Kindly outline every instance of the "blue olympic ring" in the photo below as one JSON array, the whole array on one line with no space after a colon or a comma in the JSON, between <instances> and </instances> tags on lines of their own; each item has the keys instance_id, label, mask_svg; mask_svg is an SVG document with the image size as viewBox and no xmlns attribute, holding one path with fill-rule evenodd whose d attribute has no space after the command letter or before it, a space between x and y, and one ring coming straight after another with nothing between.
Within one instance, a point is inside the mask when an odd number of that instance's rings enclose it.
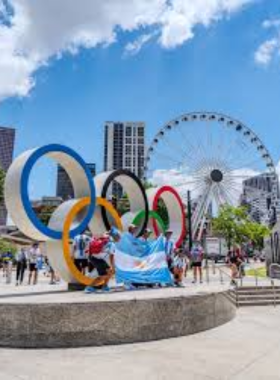
<instances>
[{"instance_id":1,"label":"blue olympic ring","mask_svg":"<svg viewBox=\"0 0 280 380\"><path fill-rule=\"evenodd\" d=\"M90 172L85 162L80 155L70 148L57 144L51 144L40 148L33 152L31 156L28 159L24 167L21 178L21 193L22 203L26 213L36 229L46 236L53 239L58 240L62 240L62 231L56 231L43 224L38 218L31 205L28 193L28 186L30 174L36 162L43 156L52 153L64 153L76 161L81 167L83 169L88 181L90 193L89 195L91 202L87 210L87 213L84 219L78 227L70 231L70 238L73 238L84 231L87 227L94 214L96 205L96 190L94 182Z\"/></svg>"}]
</instances>

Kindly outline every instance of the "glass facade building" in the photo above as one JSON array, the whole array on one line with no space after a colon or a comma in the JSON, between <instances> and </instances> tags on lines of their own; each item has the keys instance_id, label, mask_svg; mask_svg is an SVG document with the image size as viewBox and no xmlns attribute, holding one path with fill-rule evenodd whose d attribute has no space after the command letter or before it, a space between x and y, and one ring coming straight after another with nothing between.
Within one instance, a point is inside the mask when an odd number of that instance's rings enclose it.
<instances>
[{"instance_id":1,"label":"glass facade building","mask_svg":"<svg viewBox=\"0 0 280 380\"><path fill-rule=\"evenodd\" d=\"M57 187L56 196L65 200L73 199L74 197L74 190L70 179L67 173L62 166L58 166L57 177ZM89 169L93 178L96 174L96 165L93 163L88 163L87 166Z\"/></svg>"},{"instance_id":2,"label":"glass facade building","mask_svg":"<svg viewBox=\"0 0 280 380\"><path fill-rule=\"evenodd\" d=\"M144 173L145 145L145 123L141 122L106 122L104 132L104 171L109 171L121 169L126 169L132 172L142 180ZM119 198L122 196L122 192L120 188L117 184L114 184L113 189L113 195Z\"/></svg>"},{"instance_id":3,"label":"glass facade building","mask_svg":"<svg viewBox=\"0 0 280 380\"><path fill-rule=\"evenodd\" d=\"M12 128L0 127L0 163L1 169L7 172L11 164L13 159L15 139L15 129ZM0 202L0 226L5 226L7 222L7 211L4 202Z\"/></svg>"}]
</instances>

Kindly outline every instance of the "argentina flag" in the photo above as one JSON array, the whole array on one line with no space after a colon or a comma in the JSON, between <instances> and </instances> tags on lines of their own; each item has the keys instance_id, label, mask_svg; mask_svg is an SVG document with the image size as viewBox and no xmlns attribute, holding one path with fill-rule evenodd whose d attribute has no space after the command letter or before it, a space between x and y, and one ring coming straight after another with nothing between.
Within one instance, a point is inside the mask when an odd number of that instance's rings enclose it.
<instances>
[{"instance_id":1,"label":"argentina flag","mask_svg":"<svg viewBox=\"0 0 280 380\"><path fill-rule=\"evenodd\" d=\"M120 241L116 245L115 259L116 279L117 283L155 284L159 283L164 284L171 284L173 281L172 276L168 268L165 251L165 238L162 236L151 242L143 241L134 237L128 233L124 233Z\"/></svg>"}]
</instances>

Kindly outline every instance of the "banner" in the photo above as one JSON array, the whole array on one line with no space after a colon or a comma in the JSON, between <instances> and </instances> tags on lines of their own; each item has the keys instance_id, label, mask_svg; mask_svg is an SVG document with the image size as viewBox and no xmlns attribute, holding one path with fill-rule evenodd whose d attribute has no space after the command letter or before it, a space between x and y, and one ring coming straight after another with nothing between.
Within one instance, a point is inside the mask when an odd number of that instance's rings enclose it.
<instances>
[{"instance_id":1,"label":"banner","mask_svg":"<svg viewBox=\"0 0 280 380\"><path fill-rule=\"evenodd\" d=\"M115 259L116 279L117 283L155 284L157 283L164 284L171 284L173 281L172 276L168 268L165 251L165 239L162 235L157 239L151 242L142 241L142 240L134 237L128 233L123 233L120 241L116 245Z\"/></svg>"}]
</instances>

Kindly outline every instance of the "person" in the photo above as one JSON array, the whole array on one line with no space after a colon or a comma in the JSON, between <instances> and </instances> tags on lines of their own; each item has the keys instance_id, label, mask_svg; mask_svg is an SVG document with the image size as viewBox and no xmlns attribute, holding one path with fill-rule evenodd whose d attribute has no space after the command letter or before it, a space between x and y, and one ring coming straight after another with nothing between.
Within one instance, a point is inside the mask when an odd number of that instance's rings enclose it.
<instances>
[{"instance_id":1,"label":"person","mask_svg":"<svg viewBox=\"0 0 280 380\"><path fill-rule=\"evenodd\" d=\"M38 265L42 257L41 251L38 243L34 243L30 249L28 253L29 273L29 277L28 284L31 285L32 279L33 276L33 285L36 285L38 281Z\"/></svg>"},{"instance_id":2,"label":"person","mask_svg":"<svg viewBox=\"0 0 280 380\"><path fill-rule=\"evenodd\" d=\"M165 251L168 267L171 272L172 272L172 264L174 255L175 245L175 244L172 238L173 234L173 231L170 229L166 231L165 236Z\"/></svg>"},{"instance_id":3,"label":"person","mask_svg":"<svg viewBox=\"0 0 280 380\"><path fill-rule=\"evenodd\" d=\"M236 284L236 280L238 276L238 268L239 260L238 255L236 250L229 250L226 260L226 262L229 266L231 271L231 282L233 285Z\"/></svg>"},{"instance_id":4,"label":"person","mask_svg":"<svg viewBox=\"0 0 280 380\"><path fill-rule=\"evenodd\" d=\"M44 258L44 262L45 272L44 271L45 276L50 277L50 281L49 283L50 285L54 285L57 284L58 281L57 280L56 274L53 268L50 263L49 258L47 256Z\"/></svg>"},{"instance_id":5,"label":"person","mask_svg":"<svg viewBox=\"0 0 280 380\"><path fill-rule=\"evenodd\" d=\"M13 258L13 255L11 251L9 250L3 254L2 257L3 261L3 265L4 277L6 277L6 283L9 284L11 283L12 279Z\"/></svg>"},{"instance_id":6,"label":"person","mask_svg":"<svg viewBox=\"0 0 280 380\"><path fill-rule=\"evenodd\" d=\"M144 231L143 235L140 237L140 241L148 242L152 234L152 231L148 228L147 227Z\"/></svg>"},{"instance_id":7,"label":"person","mask_svg":"<svg viewBox=\"0 0 280 380\"><path fill-rule=\"evenodd\" d=\"M25 271L27 267L27 254L25 249L23 248L21 248L17 254L16 257L16 286L21 285L22 285L24 278Z\"/></svg>"},{"instance_id":8,"label":"person","mask_svg":"<svg viewBox=\"0 0 280 380\"><path fill-rule=\"evenodd\" d=\"M179 287L183 287L183 278L186 265L186 257L183 250L177 250L175 253L175 254L172 265L173 269L174 278L174 282L175 286Z\"/></svg>"},{"instance_id":9,"label":"person","mask_svg":"<svg viewBox=\"0 0 280 380\"><path fill-rule=\"evenodd\" d=\"M95 268L99 277L100 281L100 285L94 286L88 286L85 290L86 293L93 293L99 290L108 292L110 289L108 285L110 280L115 272L114 258L115 252L115 243L119 242L121 238L120 232L113 228L109 233L98 239L92 239L88 249L89 256L89 260L93 268Z\"/></svg>"},{"instance_id":10,"label":"person","mask_svg":"<svg viewBox=\"0 0 280 380\"><path fill-rule=\"evenodd\" d=\"M137 226L133 224L130 224L128 228L128 232L133 236L136 237L137 233Z\"/></svg>"},{"instance_id":11,"label":"person","mask_svg":"<svg viewBox=\"0 0 280 380\"><path fill-rule=\"evenodd\" d=\"M189 247L187 243L184 243L181 248L183 252L185 265L184 268L184 277L187 278L188 272L190 265L190 260Z\"/></svg>"},{"instance_id":12,"label":"person","mask_svg":"<svg viewBox=\"0 0 280 380\"><path fill-rule=\"evenodd\" d=\"M236 253L237 259L237 268L239 277L244 277L245 275L245 265L244 267L245 261L244 256L241 249L242 248L236 247L234 249Z\"/></svg>"},{"instance_id":13,"label":"person","mask_svg":"<svg viewBox=\"0 0 280 380\"><path fill-rule=\"evenodd\" d=\"M193 278L194 276L193 282L194 284L197 283L198 273L199 275L200 283L203 283L202 266L202 265L204 254L201 244L198 242L194 242L193 246L191 250L190 255L191 260L193 269Z\"/></svg>"},{"instance_id":14,"label":"person","mask_svg":"<svg viewBox=\"0 0 280 380\"><path fill-rule=\"evenodd\" d=\"M85 275L87 266L88 266L88 258L87 253L89 244L91 240L89 236L85 234L80 234L82 235L77 235L74 239L72 251L72 254L74 258L74 262L77 268Z\"/></svg>"}]
</instances>

